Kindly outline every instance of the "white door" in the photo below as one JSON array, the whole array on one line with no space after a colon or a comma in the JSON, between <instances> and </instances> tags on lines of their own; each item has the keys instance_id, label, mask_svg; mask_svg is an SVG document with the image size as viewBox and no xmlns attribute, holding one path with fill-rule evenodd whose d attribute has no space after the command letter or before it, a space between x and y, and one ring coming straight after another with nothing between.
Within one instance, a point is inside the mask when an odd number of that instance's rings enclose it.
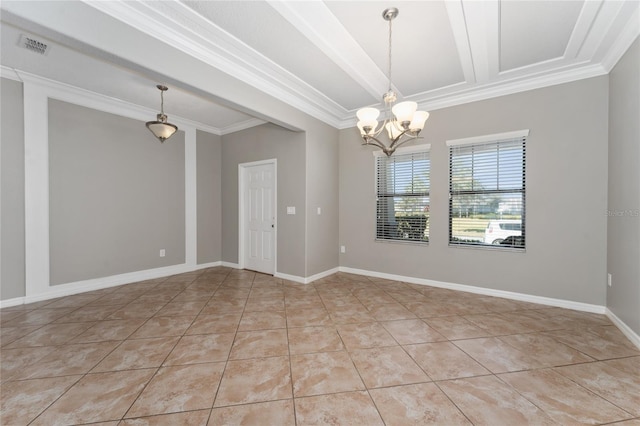
<instances>
[{"instance_id":1,"label":"white door","mask_svg":"<svg viewBox=\"0 0 640 426\"><path fill-rule=\"evenodd\" d=\"M244 203L244 216L243 221L244 233L244 268L273 275L275 268L275 164L268 163L244 167L243 191Z\"/></svg>"}]
</instances>

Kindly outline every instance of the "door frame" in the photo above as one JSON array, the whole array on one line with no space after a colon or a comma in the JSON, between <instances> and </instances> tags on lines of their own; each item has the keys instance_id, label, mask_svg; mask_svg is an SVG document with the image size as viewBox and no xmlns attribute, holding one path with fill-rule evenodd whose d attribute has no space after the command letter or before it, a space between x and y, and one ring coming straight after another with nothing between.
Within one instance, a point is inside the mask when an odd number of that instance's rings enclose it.
<instances>
[{"instance_id":1,"label":"door frame","mask_svg":"<svg viewBox=\"0 0 640 426\"><path fill-rule=\"evenodd\" d=\"M274 169L274 188L273 195L274 217L274 227L273 234L274 241L273 264L274 277L277 273L277 246L278 216L277 193L277 158L243 163L238 164L238 200L239 204L238 215L238 266L241 270L245 268L245 240L247 224L244 221L244 217L246 208L244 195L247 188L247 183L245 178L245 174L248 168L270 164L272 164Z\"/></svg>"}]
</instances>

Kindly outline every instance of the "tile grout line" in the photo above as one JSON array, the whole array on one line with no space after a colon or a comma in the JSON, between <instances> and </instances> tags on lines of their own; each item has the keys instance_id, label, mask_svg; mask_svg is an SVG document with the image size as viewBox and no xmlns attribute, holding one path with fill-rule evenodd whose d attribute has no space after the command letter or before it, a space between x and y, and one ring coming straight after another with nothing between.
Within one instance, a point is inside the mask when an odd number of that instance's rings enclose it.
<instances>
[{"instance_id":1,"label":"tile grout line","mask_svg":"<svg viewBox=\"0 0 640 426\"><path fill-rule=\"evenodd\" d=\"M566 328L556 329L543 328L527 330L530 326L525 323L529 320L522 319L522 331L504 334L500 333L494 334L493 325L486 329L480 325L470 321L466 317L472 315L489 315L506 320L523 311L541 311L538 309L522 308L503 311L501 306L498 310L489 310L485 313L480 313L444 315L446 317L456 317L467 320L473 325L485 331L488 335L475 337L450 339L443 335L444 339L471 359L485 368L483 364L456 343L467 340L488 339L496 339L519 353L526 353L515 344L518 341L511 339L512 344L502 339L509 336L526 335L540 335L551 339L558 344L571 349L590 358L591 360L558 365L551 365L543 364L538 367L527 367L522 369L500 373L495 373L487 369L489 374L476 375L459 379L461 380L479 377L494 377L501 383L507 386L543 413L547 418L552 418L547 412L508 383L501 378L508 374L541 371L551 371L582 389L588 394L608 403L630 416L629 418L634 418L634 415L617 404L613 398L602 396L597 392L560 372L562 367L603 364L608 361L619 359L639 359L637 353L626 354L622 351L618 351L609 358L603 359L596 359L579 349L561 340L552 334L553 331L565 331L565 335L573 330L572 324L577 324L584 333L593 336L594 342L598 338L605 342L611 342L615 344L617 337L611 334L611 331L601 327L614 327L610 324L598 324L599 317L578 316L572 317L570 311L553 310L547 313L552 314L549 318L565 317L569 320ZM346 345L342 335L338 330L338 325L329 313L327 305L328 301L332 301L332 306L336 307L335 302L341 298L354 298L353 302L365 307L366 311L370 313L374 308L388 304L396 303L413 313L401 300L409 297L398 291L397 293L390 292L391 287L386 282L379 284L375 281L367 279L367 282L343 280L338 274L336 281L323 281L328 285L326 291L321 292L318 287L313 286L313 295L318 298L331 323L331 328L339 337L344 350L347 354L370 399L383 422L382 413L371 395L371 389L381 389L406 386L410 384L403 384L375 387L370 389L366 384L352 357L352 351ZM34 422L62 398L82 380L90 375L110 372L92 372L96 367L121 347L125 341L133 341L157 338L153 336L145 336L135 339L130 338L153 318L172 318L176 316L180 316L180 312L167 316L157 315L189 288L200 277L206 274L205 270L197 275L184 287L177 293L163 303L161 308L147 318L134 330L127 336L121 340L107 353L98 360L93 367L84 373L78 374L79 378L68 386L63 392L45 407L39 408L40 412L30 422ZM142 395L161 369L165 367L165 363L185 336L188 330L202 313L206 306L214 299L214 295L221 289L225 281L234 281L239 278L234 276L231 280L232 275L231 270L226 269L225 278L216 284L216 290L208 298L206 303L193 318L187 327L178 337L176 341L154 373L146 382L120 420L124 419L128 413ZM238 324L236 326L232 342L216 389L214 393L212 406L210 407L208 421L212 418L215 402L218 396L224 375L230 360L231 352L238 336L241 321L247 311L247 306L253 290L257 289L256 284L257 275L254 273L251 280L251 284L248 288L249 292L244 300L244 303ZM433 383L441 393L445 395L450 403L468 419L467 414L462 411L442 389L441 384L448 381L452 381L457 379L434 380L411 356L407 351L405 345L401 345L396 337L385 327L385 320L373 317L369 322L379 325L391 336L396 345L389 346L383 345L383 347L395 347L400 346L405 354L411 358L430 381L418 383ZM287 341L287 349L289 361L289 372L293 407L294 423L297 424L296 409L292 368L292 355L289 338L289 331L296 327L290 328L288 311L295 308L287 308L286 299L286 287L282 284L285 319L285 330ZM59 319L92 305L97 300L107 297L111 294L115 295L118 290L113 290L87 302L84 305L72 308L68 312L46 324L42 324L40 328L35 328L25 335L6 344L10 345L16 341L48 325L59 324L72 324L95 321L77 321L57 323ZM114 311L115 312L126 306L133 304L137 300L145 295L149 295L153 290L162 284L172 282L168 279L156 283L153 287L149 288ZM47 304L34 309L26 311L8 321L12 321L30 313L46 309ZM366 299L366 290L369 286L373 286L375 303ZM67 341L59 345L49 345L55 348L52 353L56 352L59 348L81 343L71 343ZM94 324L69 340L72 340L91 329L99 323L108 319L96 320ZM424 318L418 316L416 319L424 323L435 331L442 334L427 322L432 317ZM44 379L49 377L31 379L13 380L9 378L5 383ZM241 405L249 406L261 402L271 402L270 400L231 405L230 407ZM133 371L143 369L149 370L153 368L141 367L115 371ZM357 319L348 320L345 324L358 324L363 322ZM378 297L383 293L395 301L388 302L382 297ZM613 365L611 367L624 373L622 366L627 364L622 364L618 367ZM51 376L51 378L72 376L76 374L64 374L57 376ZM332 289L338 290L343 288L348 292L336 291L334 295L330 294ZM296 293L293 298L302 297L308 293ZM329 392L320 395L327 395L340 394L345 392ZM402 290L409 289L413 292L416 290L407 285L401 288ZM258 312L269 312L272 308L261 308ZM99 344L107 341L87 342L83 344ZM61 298L50 302L55 303L64 302L65 299ZM199 411L200 409L178 411L174 413L183 412ZM68 309L61 305L57 308L50 308L50 310L59 309ZM339 306L356 306L350 302ZM158 413L139 417L151 417L162 413ZM268 327L256 331L267 331L272 329ZM406 321L406 319L396 319L387 321ZM297 398L309 398L317 395L310 395ZM426 297L431 297L426 292L420 294ZM29 366L34 365L39 361L28 363ZM447 303L447 299L442 299L442 303ZM198 362L184 365L202 364ZM300 327L312 327L306 324ZM530 317L535 321L535 314ZM3 347L2 351L11 350ZM266 298L262 294L259 298ZM437 342L424 342L428 344ZM48 354L41 358L51 356ZM183 302L189 303L189 299ZM451 306L459 306L457 303ZM324 353L325 351L313 353ZM367 302L366 306L362 301ZM181 283L176 281L176 285ZM435 316L439 318L443 316Z\"/></svg>"},{"instance_id":2,"label":"tile grout line","mask_svg":"<svg viewBox=\"0 0 640 426\"><path fill-rule=\"evenodd\" d=\"M149 385L157 375L166 359L175 348L181 338L181 336L176 342L163 361L156 369L156 370L138 393L129 406L118 421L120 422L124 420L131 409L133 407L140 397L148 387ZM154 318L155 314L149 318L145 322L126 338L122 341L121 345L125 341L147 323L149 319ZM168 304L172 300L177 296L177 294L166 303L163 306L158 312ZM165 280L157 284L165 283L169 281ZM149 290L150 292L153 288ZM183 289L181 292L185 290ZM186 331L188 328L184 330Z\"/></svg>"},{"instance_id":3,"label":"tile grout line","mask_svg":"<svg viewBox=\"0 0 640 426\"><path fill-rule=\"evenodd\" d=\"M126 339L126 337L110 351L97 361L96 364L83 374L81 376L74 384L70 386L50 404L28 423L30 424L34 422L60 399L71 389L88 375L90 374L91 370L99 364L119 347L123 344ZM77 337L93 327L93 326L80 333L73 338ZM103 342L86 342L89 344L101 343ZM73 344L68 342L64 345ZM134 333L137 329L130 334L130 335Z\"/></svg>"}]
</instances>

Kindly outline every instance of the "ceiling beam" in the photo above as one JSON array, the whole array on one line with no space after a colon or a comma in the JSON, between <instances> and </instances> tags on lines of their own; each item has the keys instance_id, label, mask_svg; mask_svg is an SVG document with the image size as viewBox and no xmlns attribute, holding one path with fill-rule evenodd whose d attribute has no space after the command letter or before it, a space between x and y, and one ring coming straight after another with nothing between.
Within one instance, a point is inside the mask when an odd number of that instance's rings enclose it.
<instances>
[{"instance_id":1,"label":"ceiling beam","mask_svg":"<svg viewBox=\"0 0 640 426\"><path fill-rule=\"evenodd\" d=\"M376 99L380 99L381 95L388 90L388 78L344 27L338 19L322 1L292 1L288 2L271 0L266 1L304 36L316 46L355 81Z\"/></svg>"},{"instance_id":2,"label":"ceiling beam","mask_svg":"<svg viewBox=\"0 0 640 426\"><path fill-rule=\"evenodd\" d=\"M500 65L499 60L500 54L499 50L500 40L499 29L500 31L500 10L498 1L471 1L467 0L462 2L470 49L473 62L474 72L476 82L481 84L489 82L498 75Z\"/></svg>"},{"instance_id":3,"label":"ceiling beam","mask_svg":"<svg viewBox=\"0 0 640 426\"><path fill-rule=\"evenodd\" d=\"M446 1L445 4L455 42L466 83L471 84L476 83L476 79L474 65L469 38L462 1Z\"/></svg>"},{"instance_id":4,"label":"ceiling beam","mask_svg":"<svg viewBox=\"0 0 640 426\"><path fill-rule=\"evenodd\" d=\"M603 3L603 0L592 0L584 3L579 15L575 26L570 37L569 41L565 50L564 57L570 60L576 59L581 51L582 47Z\"/></svg>"},{"instance_id":5,"label":"ceiling beam","mask_svg":"<svg viewBox=\"0 0 640 426\"><path fill-rule=\"evenodd\" d=\"M100 11L229 75L300 110L335 127L348 111L319 91L229 33L205 18L181 2L175 1L151 2L133 2L120 0L104 1L82 0L88 5ZM240 106L231 106L241 110ZM247 112L255 116L256 112Z\"/></svg>"}]
</instances>

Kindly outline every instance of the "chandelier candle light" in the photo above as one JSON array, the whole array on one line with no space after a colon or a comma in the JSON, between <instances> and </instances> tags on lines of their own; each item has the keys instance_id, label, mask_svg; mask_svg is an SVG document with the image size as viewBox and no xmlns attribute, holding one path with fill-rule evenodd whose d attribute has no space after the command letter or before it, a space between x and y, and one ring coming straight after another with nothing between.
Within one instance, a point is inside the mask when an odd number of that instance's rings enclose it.
<instances>
[{"instance_id":1,"label":"chandelier candle light","mask_svg":"<svg viewBox=\"0 0 640 426\"><path fill-rule=\"evenodd\" d=\"M358 119L357 126L363 139L363 145L373 145L379 147L387 156L391 156L400 145L417 138L429 116L427 111L417 111L417 103L410 101L401 102L396 104L397 95L392 89L391 75L392 43L392 21L397 17L399 12L397 8L388 8L383 11L382 16L389 24L388 74L389 82L388 90L382 97L387 116L383 123L378 127L378 119L380 112L377 108L369 107L358 110L356 115ZM386 145L378 138L385 129L391 144Z\"/></svg>"},{"instance_id":2,"label":"chandelier candle light","mask_svg":"<svg viewBox=\"0 0 640 426\"><path fill-rule=\"evenodd\" d=\"M155 86L160 90L161 94L161 113L157 115L157 121L152 121L146 122L146 126L161 143L172 136L178 129L178 127L172 124L167 122L167 115L164 114L163 101L163 93L168 90L168 86L160 85Z\"/></svg>"}]
</instances>

